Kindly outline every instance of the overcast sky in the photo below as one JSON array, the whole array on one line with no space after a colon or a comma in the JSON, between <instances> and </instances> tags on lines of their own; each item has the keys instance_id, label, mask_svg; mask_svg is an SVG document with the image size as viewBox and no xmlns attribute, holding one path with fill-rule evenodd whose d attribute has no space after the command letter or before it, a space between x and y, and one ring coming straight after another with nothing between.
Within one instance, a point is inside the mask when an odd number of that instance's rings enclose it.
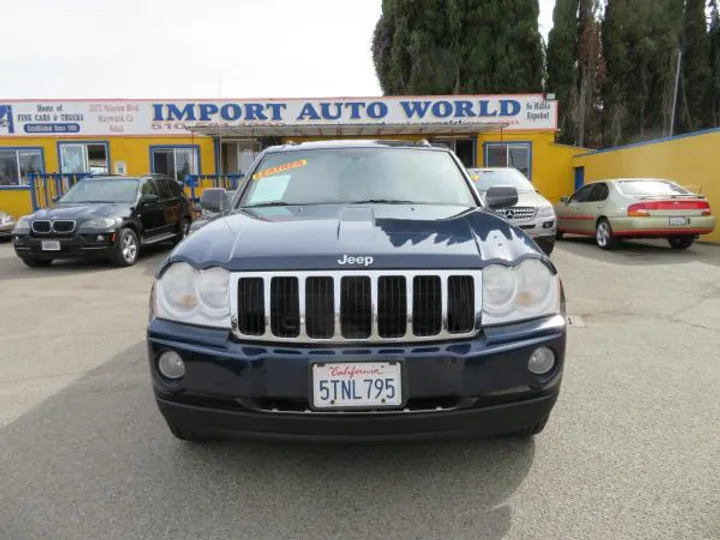
<instances>
[{"instance_id":1,"label":"overcast sky","mask_svg":"<svg viewBox=\"0 0 720 540\"><path fill-rule=\"evenodd\" d=\"M373 30L380 13L380 0L93 0L9 0L3 4L0 49L0 98L202 98L375 96L381 94L372 63L370 45ZM546 37L551 27L554 0L541 0L540 30Z\"/></svg>"}]
</instances>

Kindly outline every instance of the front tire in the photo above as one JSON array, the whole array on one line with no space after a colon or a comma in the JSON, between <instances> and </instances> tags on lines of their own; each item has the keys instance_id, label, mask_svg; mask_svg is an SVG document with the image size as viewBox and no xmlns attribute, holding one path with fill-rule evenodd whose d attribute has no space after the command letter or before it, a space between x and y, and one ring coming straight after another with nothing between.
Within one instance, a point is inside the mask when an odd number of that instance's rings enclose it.
<instances>
[{"instance_id":1,"label":"front tire","mask_svg":"<svg viewBox=\"0 0 720 540\"><path fill-rule=\"evenodd\" d=\"M694 242L694 237L686 235L684 236L676 236L668 237L667 240L671 248L677 250L683 250L689 248Z\"/></svg>"},{"instance_id":2,"label":"front tire","mask_svg":"<svg viewBox=\"0 0 720 540\"><path fill-rule=\"evenodd\" d=\"M127 267L135 264L139 254L140 246L138 238L135 232L129 228L123 228L117 233L116 251L112 261L115 266L122 267Z\"/></svg>"},{"instance_id":3,"label":"front tire","mask_svg":"<svg viewBox=\"0 0 720 540\"><path fill-rule=\"evenodd\" d=\"M547 240L545 241L544 241L539 244L541 248L546 255L550 256L554 250L555 242L555 240Z\"/></svg>"},{"instance_id":4,"label":"front tire","mask_svg":"<svg viewBox=\"0 0 720 540\"><path fill-rule=\"evenodd\" d=\"M602 249L608 250L613 249L618 246L618 239L614 234L611 226L608 220L602 217L596 224L596 232L595 236L596 244Z\"/></svg>"},{"instance_id":5,"label":"front tire","mask_svg":"<svg viewBox=\"0 0 720 540\"><path fill-rule=\"evenodd\" d=\"M191 221L187 218L183 218L180 222L178 232L176 236L173 240L173 245L177 245L188 236L188 233L191 225Z\"/></svg>"}]
</instances>

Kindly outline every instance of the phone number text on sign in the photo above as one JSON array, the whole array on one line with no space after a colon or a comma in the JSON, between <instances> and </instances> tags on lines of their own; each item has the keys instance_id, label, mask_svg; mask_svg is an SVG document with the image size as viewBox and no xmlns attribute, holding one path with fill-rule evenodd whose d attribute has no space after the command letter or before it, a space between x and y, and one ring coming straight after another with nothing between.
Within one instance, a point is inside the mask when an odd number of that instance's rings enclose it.
<instances>
[{"instance_id":1,"label":"phone number text on sign","mask_svg":"<svg viewBox=\"0 0 720 540\"><path fill-rule=\"evenodd\" d=\"M316 364L312 365L313 389L313 406L317 409L358 408L378 408L397 407L402 404L402 368L400 362L357 362L355 363L340 363Z\"/></svg>"}]
</instances>

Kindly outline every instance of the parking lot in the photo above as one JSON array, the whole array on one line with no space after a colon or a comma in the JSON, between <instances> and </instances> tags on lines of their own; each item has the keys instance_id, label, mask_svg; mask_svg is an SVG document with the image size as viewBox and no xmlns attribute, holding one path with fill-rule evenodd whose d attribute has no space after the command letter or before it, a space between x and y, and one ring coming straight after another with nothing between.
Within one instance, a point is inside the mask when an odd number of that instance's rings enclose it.
<instances>
[{"instance_id":1,"label":"parking lot","mask_svg":"<svg viewBox=\"0 0 720 540\"><path fill-rule=\"evenodd\" d=\"M251 443L184 444L170 436L152 397L143 345L149 292L154 270L167 252L159 248L124 270L103 264L59 263L48 269L27 269L15 256L9 243L0 246L0 540L85 539L436 538L440 539L625 538L711 539L720 537L720 292L720 247L697 245L682 253L668 249L666 243L629 244L614 252L602 252L590 240L570 239L559 243L552 257L563 275L571 318L566 372L560 398L547 429L531 443L497 440L406 445L318 447Z\"/></svg>"}]
</instances>

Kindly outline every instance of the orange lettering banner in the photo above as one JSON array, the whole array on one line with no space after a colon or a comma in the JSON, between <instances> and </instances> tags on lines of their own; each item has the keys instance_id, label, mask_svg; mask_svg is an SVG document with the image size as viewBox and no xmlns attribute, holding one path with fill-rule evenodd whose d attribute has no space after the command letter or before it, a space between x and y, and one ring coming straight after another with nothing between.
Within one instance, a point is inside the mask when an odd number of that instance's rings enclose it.
<instances>
[{"instance_id":1,"label":"orange lettering banner","mask_svg":"<svg viewBox=\"0 0 720 540\"><path fill-rule=\"evenodd\" d=\"M262 170L257 173L253 175L252 179L255 180L261 179L271 175L286 171L307 165L307 159L302 159L296 161Z\"/></svg>"}]
</instances>

